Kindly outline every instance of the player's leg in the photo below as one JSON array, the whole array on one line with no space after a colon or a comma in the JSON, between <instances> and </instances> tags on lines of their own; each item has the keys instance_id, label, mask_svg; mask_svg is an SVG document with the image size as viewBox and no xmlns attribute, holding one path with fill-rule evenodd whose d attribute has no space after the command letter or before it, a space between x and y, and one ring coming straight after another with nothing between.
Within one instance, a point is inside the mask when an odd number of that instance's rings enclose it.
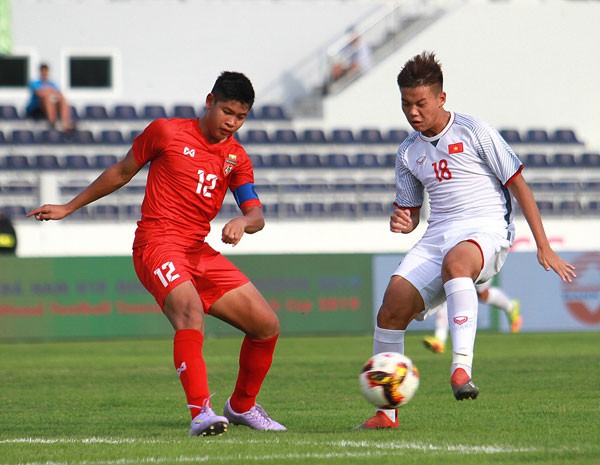
<instances>
[{"instance_id":1,"label":"player's leg","mask_svg":"<svg viewBox=\"0 0 600 465\"><path fill-rule=\"evenodd\" d=\"M248 282L227 292L210 307L210 314L241 330L245 335L241 348L239 358L239 370L234 391L224 407L224 414L231 423L245 425L255 429L268 430L286 430L284 426L269 417L262 407L256 403L256 399L271 366L276 345L279 334L279 322L277 316L261 294L252 283Z\"/></svg>"},{"instance_id":2,"label":"player's leg","mask_svg":"<svg viewBox=\"0 0 600 465\"><path fill-rule=\"evenodd\" d=\"M74 127L72 122L71 109L67 101L61 93L57 104L59 110L60 118L62 122L63 130L66 131L71 131Z\"/></svg>"},{"instance_id":3,"label":"player's leg","mask_svg":"<svg viewBox=\"0 0 600 465\"><path fill-rule=\"evenodd\" d=\"M481 250L477 244L471 241L462 241L453 247L445 256L442 268L442 277L447 300L449 327L452 339L453 353L451 371L451 383L454 394L458 401L467 398L475 399L480 391L471 380L474 346L477 326L478 301L474 281L480 273L483 266L483 258Z\"/></svg>"},{"instance_id":4,"label":"player's leg","mask_svg":"<svg viewBox=\"0 0 600 465\"><path fill-rule=\"evenodd\" d=\"M520 312L520 304L518 300L511 300L509 296L501 289L491 285L491 281L476 285L479 300L483 303L493 306L504 312L508 320L510 328L513 333L519 332L522 325L522 318Z\"/></svg>"},{"instance_id":5,"label":"player's leg","mask_svg":"<svg viewBox=\"0 0 600 465\"><path fill-rule=\"evenodd\" d=\"M165 248L148 246L134 250L134 266L139 279L154 297L175 330L173 350L173 362L185 394L192 418L190 435L216 435L226 431L228 423L227 419L214 413L210 405L210 394L206 366L202 352L204 340L203 329L204 310L186 263L185 255L176 250Z\"/></svg>"},{"instance_id":6,"label":"player's leg","mask_svg":"<svg viewBox=\"0 0 600 465\"><path fill-rule=\"evenodd\" d=\"M373 355L382 352L396 352L404 354L404 337L407 326L424 306L422 297L414 286L405 278L395 274L390 280L386 289L382 303L377 316L377 324L374 332ZM397 428L399 424L397 409L378 409L374 415L357 428L364 429L374 429Z\"/></svg>"},{"instance_id":7,"label":"player's leg","mask_svg":"<svg viewBox=\"0 0 600 465\"><path fill-rule=\"evenodd\" d=\"M426 348L435 353L442 353L445 351L445 347L447 340L449 328L447 306L446 300L439 304L437 309L434 313L436 314L435 319L435 330L433 336L427 336L423 339L423 343Z\"/></svg>"},{"instance_id":8,"label":"player's leg","mask_svg":"<svg viewBox=\"0 0 600 465\"><path fill-rule=\"evenodd\" d=\"M55 126L57 119L57 101L54 89L43 89L38 91L38 96L43 114L44 114L51 126Z\"/></svg>"}]
</instances>

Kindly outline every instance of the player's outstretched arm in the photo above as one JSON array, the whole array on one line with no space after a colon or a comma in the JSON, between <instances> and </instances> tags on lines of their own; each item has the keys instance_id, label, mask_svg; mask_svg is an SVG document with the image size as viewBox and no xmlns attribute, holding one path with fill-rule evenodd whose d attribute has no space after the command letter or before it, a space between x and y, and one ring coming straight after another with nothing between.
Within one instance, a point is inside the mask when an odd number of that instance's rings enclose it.
<instances>
[{"instance_id":1,"label":"player's outstretched arm","mask_svg":"<svg viewBox=\"0 0 600 465\"><path fill-rule=\"evenodd\" d=\"M572 282L572 278L576 277L575 268L570 264L561 259L554 251L551 247L546 235L542 222L540 213L530 188L521 174L521 172L509 181L508 188L517 201L532 232L538 250L537 255L539 263L543 266L546 271L554 270L563 281Z\"/></svg>"},{"instance_id":2,"label":"player's outstretched arm","mask_svg":"<svg viewBox=\"0 0 600 465\"><path fill-rule=\"evenodd\" d=\"M243 208L243 215L232 219L223 227L222 234L222 240L224 243L231 244L234 246L240 241L244 233L252 234L261 230L264 228L265 222L262 208L257 206L251 206L253 207Z\"/></svg>"},{"instance_id":3,"label":"player's outstretched arm","mask_svg":"<svg viewBox=\"0 0 600 465\"><path fill-rule=\"evenodd\" d=\"M59 205L45 204L27 213L28 218L32 216L38 221L51 220L59 220L67 216L82 207L113 192L129 182L133 177L141 168L135 161L131 149L124 158L105 170L102 174L80 193L66 204Z\"/></svg>"},{"instance_id":4,"label":"player's outstretched arm","mask_svg":"<svg viewBox=\"0 0 600 465\"><path fill-rule=\"evenodd\" d=\"M390 230L395 233L401 233L406 234L411 232L418 226L419 222L420 209L418 208L411 209L405 208L396 208L391 215L390 220Z\"/></svg>"}]
</instances>

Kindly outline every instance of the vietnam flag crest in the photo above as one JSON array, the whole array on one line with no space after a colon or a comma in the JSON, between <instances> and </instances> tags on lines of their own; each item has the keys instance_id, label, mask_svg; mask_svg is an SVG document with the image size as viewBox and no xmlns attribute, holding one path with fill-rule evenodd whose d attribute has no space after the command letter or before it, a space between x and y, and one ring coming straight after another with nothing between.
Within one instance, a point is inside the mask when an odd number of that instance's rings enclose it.
<instances>
[{"instance_id":1,"label":"vietnam flag crest","mask_svg":"<svg viewBox=\"0 0 600 465\"><path fill-rule=\"evenodd\" d=\"M464 149L463 147L463 143L461 142L457 142L459 143L450 144L448 147L448 152L449 154L462 153Z\"/></svg>"}]
</instances>

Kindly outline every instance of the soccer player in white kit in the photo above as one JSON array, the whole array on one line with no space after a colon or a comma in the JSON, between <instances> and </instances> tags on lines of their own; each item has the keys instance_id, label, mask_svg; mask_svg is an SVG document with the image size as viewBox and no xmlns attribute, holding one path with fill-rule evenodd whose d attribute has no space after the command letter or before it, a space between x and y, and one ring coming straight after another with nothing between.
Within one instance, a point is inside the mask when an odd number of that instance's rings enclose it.
<instances>
[{"instance_id":1,"label":"soccer player in white kit","mask_svg":"<svg viewBox=\"0 0 600 465\"><path fill-rule=\"evenodd\" d=\"M401 94L402 110L414 131L400 146L397 153L395 209L390 218L391 232L407 234L417 227L425 189L430 198L430 213L426 233L407 254L391 277L377 316L373 349L374 354L387 351L404 353L404 333L412 319L425 319L440 302L447 301L453 350L450 382L456 400L475 399L480 392L471 379L478 304L475 283L488 281L501 269L514 238L512 193L519 205L536 241L538 261L547 270L553 269L562 280L570 282L575 275L574 267L561 259L550 247L535 200L521 173L523 164L495 129L473 117L445 110L446 95L443 89L443 73L434 53L424 52L406 62L397 79ZM380 410L358 428L368 429L397 428L399 424L396 409Z\"/></svg>"}]
</instances>

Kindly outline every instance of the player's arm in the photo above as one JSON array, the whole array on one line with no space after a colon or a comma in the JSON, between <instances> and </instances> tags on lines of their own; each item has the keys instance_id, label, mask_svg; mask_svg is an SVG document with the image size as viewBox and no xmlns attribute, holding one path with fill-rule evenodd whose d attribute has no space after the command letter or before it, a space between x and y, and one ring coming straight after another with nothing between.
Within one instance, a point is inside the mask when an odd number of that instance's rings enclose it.
<instances>
[{"instance_id":1,"label":"player's arm","mask_svg":"<svg viewBox=\"0 0 600 465\"><path fill-rule=\"evenodd\" d=\"M129 182L139 171L142 168L135 162L132 150L130 150L125 157L111 166L101 173L99 177L95 180L79 194L66 204L58 205L46 204L31 211L26 216L34 216L37 221L48 220L58 220L67 216L80 208L113 192Z\"/></svg>"},{"instance_id":2,"label":"player's arm","mask_svg":"<svg viewBox=\"0 0 600 465\"><path fill-rule=\"evenodd\" d=\"M400 233L407 234L413 231L418 226L420 218L420 208L403 208L397 206L391 215L390 220L390 230L395 233Z\"/></svg>"},{"instance_id":3,"label":"player's arm","mask_svg":"<svg viewBox=\"0 0 600 465\"><path fill-rule=\"evenodd\" d=\"M550 245L543 226L541 216L533 195L531 190L520 172L511 178L507 184L508 188L517 201L530 228L534 238L537 248L537 255L539 263L544 267L546 271L553 270L560 276L563 281L572 282L572 278L576 277L573 266L560 258L553 250Z\"/></svg>"},{"instance_id":4,"label":"player's arm","mask_svg":"<svg viewBox=\"0 0 600 465\"><path fill-rule=\"evenodd\" d=\"M260 201L252 183L246 183L233 190L234 197L243 214L244 215L234 218L225 225L222 231L222 241L235 246L241 239L244 233L252 234L264 229L265 221Z\"/></svg>"}]
</instances>

